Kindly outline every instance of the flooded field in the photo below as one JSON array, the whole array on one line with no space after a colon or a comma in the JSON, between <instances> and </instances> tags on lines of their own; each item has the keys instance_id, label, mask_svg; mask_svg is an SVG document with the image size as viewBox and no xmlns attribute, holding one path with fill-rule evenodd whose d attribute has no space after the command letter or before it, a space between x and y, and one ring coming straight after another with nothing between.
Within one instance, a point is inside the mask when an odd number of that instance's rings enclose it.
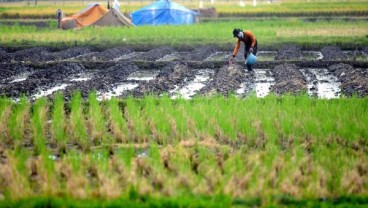
<instances>
[{"instance_id":1,"label":"flooded field","mask_svg":"<svg viewBox=\"0 0 368 208\"><path fill-rule=\"evenodd\" d=\"M284 46L278 51L259 51L257 55L258 62L254 66L254 71L247 71L241 51L235 60L235 64L230 65L226 63L232 51L220 51L210 46L203 46L190 51L177 51L170 47L155 48L149 51L136 51L132 49L121 47L113 48L101 51L88 47L77 47L56 51L48 48L38 47L14 51L7 49L1 49L0 94L15 99L23 95L33 99L44 96L49 96L58 91L62 91L67 98L75 91L81 91L84 97L91 91L97 91L100 99L108 99L112 97L141 96L148 94L162 95L167 94L172 98L182 97L188 99L196 95L223 94L234 93L242 97L247 96L253 93L258 97L263 97L271 93L281 94L306 92L311 96L322 98L337 98L343 94L364 96L368 94L368 55L362 51L343 51L334 46L328 46L319 51L302 51L299 46Z\"/></svg>"}]
</instances>

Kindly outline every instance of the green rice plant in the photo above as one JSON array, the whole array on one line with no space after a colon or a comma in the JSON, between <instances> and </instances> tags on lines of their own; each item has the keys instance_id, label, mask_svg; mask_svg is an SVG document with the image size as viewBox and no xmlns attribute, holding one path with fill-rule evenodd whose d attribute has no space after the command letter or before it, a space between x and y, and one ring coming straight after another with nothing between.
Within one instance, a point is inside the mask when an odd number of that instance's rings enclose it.
<instances>
[{"instance_id":1,"label":"green rice plant","mask_svg":"<svg viewBox=\"0 0 368 208\"><path fill-rule=\"evenodd\" d=\"M174 121L171 116L173 107L172 105L172 101L166 94L159 99L159 102L156 102L156 98L152 96L146 96L143 101L144 105L144 115L149 124L150 131L155 141L159 144L167 144L168 142L172 143L174 141L168 141L177 139L172 137L174 137L174 131L176 131Z\"/></svg>"},{"instance_id":2,"label":"green rice plant","mask_svg":"<svg viewBox=\"0 0 368 208\"><path fill-rule=\"evenodd\" d=\"M98 101L96 92L91 92L88 97L89 105L88 126L90 134L92 139L95 144L99 144L102 142L103 138L106 138L107 134L105 126L105 121L101 106L100 106Z\"/></svg>"},{"instance_id":3,"label":"green rice plant","mask_svg":"<svg viewBox=\"0 0 368 208\"><path fill-rule=\"evenodd\" d=\"M3 143L4 145L6 138L7 130L6 126L6 122L9 118L11 113L11 101L5 98L0 98L0 143Z\"/></svg>"},{"instance_id":4,"label":"green rice plant","mask_svg":"<svg viewBox=\"0 0 368 208\"><path fill-rule=\"evenodd\" d=\"M142 118L143 114L142 116L141 105L136 101L135 101L133 97L128 97L127 100L127 105L124 110L124 114L126 119L127 119L127 123L131 136L132 134L133 142L140 143L148 142L148 128L147 128L145 123Z\"/></svg>"},{"instance_id":5,"label":"green rice plant","mask_svg":"<svg viewBox=\"0 0 368 208\"><path fill-rule=\"evenodd\" d=\"M57 93L54 99L54 103L52 113L52 133L54 142L55 142L60 149L64 149L65 151L67 139L66 134L66 121L64 109L64 98L62 93Z\"/></svg>"},{"instance_id":6,"label":"green rice plant","mask_svg":"<svg viewBox=\"0 0 368 208\"><path fill-rule=\"evenodd\" d=\"M26 97L22 96L24 97L21 97L19 103L15 105L9 120L8 123L9 136L6 143L9 143L14 144L14 147L20 147L20 146L25 139L25 135L24 133L26 129L26 122L28 122L29 116L29 107L30 107Z\"/></svg>"},{"instance_id":7,"label":"green rice plant","mask_svg":"<svg viewBox=\"0 0 368 208\"><path fill-rule=\"evenodd\" d=\"M29 196L33 193L30 188L30 184L28 178L29 171L27 167L27 160L31 155L24 149L20 149L20 150L12 152L9 151L7 155L8 161L7 163L2 165L0 173L1 183L2 183L1 190L3 194L7 199L12 199L14 200Z\"/></svg>"},{"instance_id":8,"label":"green rice plant","mask_svg":"<svg viewBox=\"0 0 368 208\"><path fill-rule=\"evenodd\" d=\"M46 148L46 138L45 134L46 128L45 130L48 108L47 103L45 98L39 98L41 99L37 99L32 107L32 111L33 113L31 119L32 133L33 139L32 137L32 142L34 146L35 154L38 155L46 153L47 149Z\"/></svg>"},{"instance_id":9,"label":"green rice plant","mask_svg":"<svg viewBox=\"0 0 368 208\"><path fill-rule=\"evenodd\" d=\"M87 132L86 125L86 121L83 112L82 100L81 93L79 92L75 92L77 93L74 93L71 99L70 105L71 111L69 117L69 134L73 143L75 143L84 150L87 150L89 147L89 143L90 143Z\"/></svg>"},{"instance_id":10,"label":"green rice plant","mask_svg":"<svg viewBox=\"0 0 368 208\"><path fill-rule=\"evenodd\" d=\"M108 101L108 105L107 109L108 115L106 116L108 120L109 130L110 128L113 136L114 136L117 143L126 143L131 142L130 139L129 131L127 125L127 121L124 119L123 112L120 110L118 102L119 102L116 98L112 98L112 99Z\"/></svg>"}]
</instances>

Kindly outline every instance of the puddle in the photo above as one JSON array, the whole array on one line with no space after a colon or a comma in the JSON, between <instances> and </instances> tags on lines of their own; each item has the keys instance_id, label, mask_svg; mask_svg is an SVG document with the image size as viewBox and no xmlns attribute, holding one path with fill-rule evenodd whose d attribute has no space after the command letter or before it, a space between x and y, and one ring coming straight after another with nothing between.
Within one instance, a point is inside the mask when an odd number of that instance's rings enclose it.
<instances>
[{"instance_id":1,"label":"puddle","mask_svg":"<svg viewBox=\"0 0 368 208\"><path fill-rule=\"evenodd\" d=\"M272 74L270 69L254 69L255 83L255 88L256 96L259 97L264 97L268 95L270 91L270 87L274 85L275 83L275 79Z\"/></svg>"},{"instance_id":2,"label":"puddle","mask_svg":"<svg viewBox=\"0 0 368 208\"><path fill-rule=\"evenodd\" d=\"M251 72L246 72L248 75L244 82L240 85L236 92L238 96L247 95L248 95L253 92L255 92L256 96L261 98L267 96L270 92L270 87L274 85L275 84L275 80L272 74L270 69L253 69L253 70L252 74L249 74Z\"/></svg>"},{"instance_id":3,"label":"puddle","mask_svg":"<svg viewBox=\"0 0 368 208\"><path fill-rule=\"evenodd\" d=\"M30 97L32 97L36 99L42 97L50 95L55 92L61 90L65 89L68 85L69 84L63 84L56 86L46 90L41 90L37 93L34 95Z\"/></svg>"},{"instance_id":4,"label":"puddle","mask_svg":"<svg viewBox=\"0 0 368 208\"><path fill-rule=\"evenodd\" d=\"M74 78L69 81L73 81L78 82L83 81L87 81L91 79L90 77L82 77L80 78Z\"/></svg>"},{"instance_id":5,"label":"puddle","mask_svg":"<svg viewBox=\"0 0 368 208\"><path fill-rule=\"evenodd\" d=\"M328 72L328 70L324 68L312 68L310 69L301 69L301 71L305 77L307 82L308 82L308 94L312 96L316 96L320 98L324 98L328 99L341 97L340 96L340 91L341 93L340 87L341 83L338 80L338 78Z\"/></svg>"},{"instance_id":6,"label":"puddle","mask_svg":"<svg viewBox=\"0 0 368 208\"><path fill-rule=\"evenodd\" d=\"M11 78L13 80L8 83L11 83L21 82L25 80L26 80L31 73L25 73L18 75Z\"/></svg>"},{"instance_id":7,"label":"puddle","mask_svg":"<svg viewBox=\"0 0 368 208\"><path fill-rule=\"evenodd\" d=\"M359 61L368 61L368 55L366 54L362 51L343 51L347 56L348 60Z\"/></svg>"},{"instance_id":8,"label":"puddle","mask_svg":"<svg viewBox=\"0 0 368 208\"><path fill-rule=\"evenodd\" d=\"M83 73L75 75L70 79L70 81L75 82L87 81L91 79L93 75L91 74L86 74Z\"/></svg>"},{"instance_id":9,"label":"puddle","mask_svg":"<svg viewBox=\"0 0 368 208\"><path fill-rule=\"evenodd\" d=\"M323 57L322 53L318 51L303 51L302 54L302 59L307 60L321 60Z\"/></svg>"},{"instance_id":10,"label":"puddle","mask_svg":"<svg viewBox=\"0 0 368 208\"><path fill-rule=\"evenodd\" d=\"M276 57L277 53L276 51L258 51L257 54L257 61L274 61L275 57Z\"/></svg>"},{"instance_id":11,"label":"puddle","mask_svg":"<svg viewBox=\"0 0 368 208\"><path fill-rule=\"evenodd\" d=\"M203 61L228 61L229 57L231 54L231 52L216 52L212 54Z\"/></svg>"},{"instance_id":12,"label":"puddle","mask_svg":"<svg viewBox=\"0 0 368 208\"><path fill-rule=\"evenodd\" d=\"M149 81L155 79L157 75L157 72L155 71L138 71L134 72L128 76L127 80L142 81Z\"/></svg>"},{"instance_id":13,"label":"puddle","mask_svg":"<svg viewBox=\"0 0 368 208\"><path fill-rule=\"evenodd\" d=\"M139 84L135 83L123 83L114 88L110 91L106 92L97 92L99 101L107 99L108 100L114 97L121 95L124 91L128 91L133 89L139 86Z\"/></svg>"},{"instance_id":14,"label":"puddle","mask_svg":"<svg viewBox=\"0 0 368 208\"><path fill-rule=\"evenodd\" d=\"M211 75L215 72L213 70L206 69L202 70L199 70L198 72L195 76L194 80L191 81L186 85L182 87L175 86L177 87L173 90L170 90L169 93L173 95L171 98L174 99L181 97L185 99L189 99L196 94L199 90L203 88L210 79Z\"/></svg>"},{"instance_id":15,"label":"puddle","mask_svg":"<svg viewBox=\"0 0 368 208\"><path fill-rule=\"evenodd\" d=\"M180 58L180 53L176 52L166 55L163 57L155 61L170 61L179 60Z\"/></svg>"},{"instance_id":16,"label":"puddle","mask_svg":"<svg viewBox=\"0 0 368 208\"><path fill-rule=\"evenodd\" d=\"M145 52L131 52L133 53L126 54L119 57L113 59L113 61L118 61L123 60L130 59L143 54Z\"/></svg>"},{"instance_id":17,"label":"puddle","mask_svg":"<svg viewBox=\"0 0 368 208\"><path fill-rule=\"evenodd\" d=\"M99 53L97 52L92 52L83 54L73 57L69 58L71 60L77 59L90 56L91 55L96 55ZM68 60L68 58L66 59L62 59L64 60ZM95 57L94 59L96 59Z\"/></svg>"}]
</instances>

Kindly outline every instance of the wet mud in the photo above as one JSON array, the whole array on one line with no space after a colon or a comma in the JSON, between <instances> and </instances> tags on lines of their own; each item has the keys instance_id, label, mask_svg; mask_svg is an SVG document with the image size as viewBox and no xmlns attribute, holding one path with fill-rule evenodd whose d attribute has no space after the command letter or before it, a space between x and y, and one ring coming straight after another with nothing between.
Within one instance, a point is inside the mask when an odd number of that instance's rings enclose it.
<instances>
[{"instance_id":1,"label":"wet mud","mask_svg":"<svg viewBox=\"0 0 368 208\"><path fill-rule=\"evenodd\" d=\"M275 60L296 60L300 59L302 55L302 51L300 46L292 45L289 45L282 47L277 53Z\"/></svg>"},{"instance_id":2,"label":"wet mud","mask_svg":"<svg viewBox=\"0 0 368 208\"><path fill-rule=\"evenodd\" d=\"M275 92L277 94L291 93L292 94L298 94L304 91L305 93L307 90L307 83L303 75L300 71L299 67L294 64L283 64L275 67L272 71L272 74L273 72L275 78L276 84L271 87L271 91Z\"/></svg>"},{"instance_id":3,"label":"wet mud","mask_svg":"<svg viewBox=\"0 0 368 208\"><path fill-rule=\"evenodd\" d=\"M329 71L333 73L338 78L341 83L341 89L343 93L344 94L350 96L354 95L361 96L367 96L368 94L368 78L363 74L359 71L354 69L351 65L343 64L336 64L329 67Z\"/></svg>"},{"instance_id":4,"label":"wet mud","mask_svg":"<svg viewBox=\"0 0 368 208\"><path fill-rule=\"evenodd\" d=\"M323 60L345 60L347 59L347 55L343 53L341 49L339 47L335 46L327 46L323 48L322 47L321 52L323 56Z\"/></svg>"},{"instance_id":5,"label":"wet mud","mask_svg":"<svg viewBox=\"0 0 368 208\"><path fill-rule=\"evenodd\" d=\"M125 47L120 47L101 49L90 47L76 47L61 49L38 47L18 50L0 47L0 96L6 96L16 99L23 95L33 99L42 96L51 96L58 91L63 92L67 100L76 91L80 91L83 97L87 97L89 92L96 91L101 98L114 96L123 97L131 95L139 97L148 94L161 95L166 93L173 98L180 96L188 98L198 95L206 95L219 94L228 95L232 93L241 96L247 96L253 92L260 98L272 92L278 94L290 93L295 94L306 92L312 96L323 98L337 98L341 95L350 95L367 96L368 86L368 47L353 51L343 51L335 46L324 47L321 51L303 51L299 46L289 45L281 48L277 51L258 51L258 62L253 67L254 71L248 71L244 63L243 46L233 64L228 65L228 58L233 51L221 51L211 46L199 46L193 49L175 49L171 47L163 47L140 51Z\"/></svg>"}]
</instances>

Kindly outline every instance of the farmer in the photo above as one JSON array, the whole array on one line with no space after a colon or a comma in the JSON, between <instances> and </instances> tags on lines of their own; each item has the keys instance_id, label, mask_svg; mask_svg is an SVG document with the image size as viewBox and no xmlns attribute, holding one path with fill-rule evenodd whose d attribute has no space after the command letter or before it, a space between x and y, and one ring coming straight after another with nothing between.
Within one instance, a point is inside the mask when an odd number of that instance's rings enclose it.
<instances>
[{"instance_id":1,"label":"farmer","mask_svg":"<svg viewBox=\"0 0 368 208\"><path fill-rule=\"evenodd\" d=\"M63 14L61 9L58 9L56 13L58 24L58 28L61 28L61 21L63 17Z\"/></svg>"},{"instance_id":2,"label":"farmer","mask_svg":"<svg viewBox=\"0 0 368 208\"><path fill-rule=\"evenodd\" d=\"M257 54L257 41L255 36L251 31L247 30L238 29L234 29L233 32L233 37L237 37L238 39L237 43L232 55L229 60L230 65L231 64L236 56L240 48L240 43L243 42L244 42L245 47L244 52L244 58L246 59L249 54L252 53L255 55ZM248 71L252 71L252 68L250 64L247 64L247 67Z\"/></svg>"}]
</instances>

